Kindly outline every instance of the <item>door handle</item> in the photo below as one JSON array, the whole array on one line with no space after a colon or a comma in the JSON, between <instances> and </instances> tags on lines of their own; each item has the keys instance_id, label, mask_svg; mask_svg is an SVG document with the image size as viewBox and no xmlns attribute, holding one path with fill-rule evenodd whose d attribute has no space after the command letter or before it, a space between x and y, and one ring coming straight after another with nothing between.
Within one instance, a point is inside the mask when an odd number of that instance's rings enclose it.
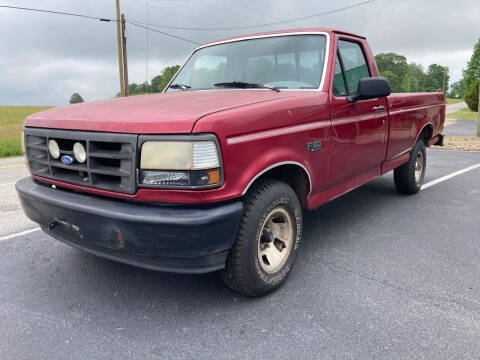
<instances>
[{"instance_id":1,"label":"door handle","mask_svg":"<svg viewBox=\"0 0 480 360\"><path fill-rule=\"evenodd\" d=\"M385 111L385 107L383 106L374 106L372 109L373 111L378 112L383 112Z\"/></svg>"}]
</instances>

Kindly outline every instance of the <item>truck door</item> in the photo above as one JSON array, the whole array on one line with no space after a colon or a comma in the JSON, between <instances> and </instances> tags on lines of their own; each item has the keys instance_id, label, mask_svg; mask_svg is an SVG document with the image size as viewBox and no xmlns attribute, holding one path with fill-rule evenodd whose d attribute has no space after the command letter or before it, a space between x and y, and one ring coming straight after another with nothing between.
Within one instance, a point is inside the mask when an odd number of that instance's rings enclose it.
<instances>
[{"instance_id":1,"label":"truck door","mask_svg":"<svg viewBox=\"0 0 480 360\"><path fill-rule=\"evenodd\" d=\"M358 83L361 78L372 76L372 72L369 68L362 42L358 41L340 39L338 41L334 73L331 91L332 147L330 187L337 189L330 194L332 197L356 186L364 183L378 175L379 166L382 162L386 144L386 135L388 127L388 118L386 98L358 101L351 103L347 100L347 96L355 94L357 89Z\"/></svg>"}]
</instances>

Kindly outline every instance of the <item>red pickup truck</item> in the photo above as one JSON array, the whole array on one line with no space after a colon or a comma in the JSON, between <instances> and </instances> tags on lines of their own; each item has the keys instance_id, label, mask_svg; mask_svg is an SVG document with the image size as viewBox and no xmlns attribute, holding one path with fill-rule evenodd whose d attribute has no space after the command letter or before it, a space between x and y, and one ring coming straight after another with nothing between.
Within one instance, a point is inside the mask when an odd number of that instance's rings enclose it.
<instances>
[{"instance_id":1,"label":"red pickup truck","mask_svg":"<svg viewBox=\"0 0 480 360\"><path fill-rule=\"evenodd\" d=\"M233 289L252 296L261 296L279 287L292 269L302 237L302 212L322 205L392 170L396 188L405 195L419 192L425 175L427 145L442 144L446 102L442 93L391 94L389 81L380 77L372 54L364 37L333 29L303 29L256 34L214 42L196 48L163 93L102 101L55 108L31 116L25 119L23 136L26 158L32 177L18 181L16 187L25 213L48 234L68 244L107 258L155 270L188 273L200 273L220 270L222 280Z\"/></svg>"}]
</instances>

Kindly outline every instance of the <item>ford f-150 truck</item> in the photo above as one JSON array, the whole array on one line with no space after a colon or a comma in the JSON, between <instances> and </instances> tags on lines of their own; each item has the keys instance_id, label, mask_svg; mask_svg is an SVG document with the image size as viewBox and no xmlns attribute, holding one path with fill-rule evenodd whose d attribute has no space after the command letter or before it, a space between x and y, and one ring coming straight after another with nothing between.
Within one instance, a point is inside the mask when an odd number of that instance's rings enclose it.
<instances>
[{"instance_id":1,"label":"ford f-150 truck","mask_svg":"<svg viewBox=\"0 0 480 360\"><path fill-rule=\"evenodd\" d=\"M302 213L332 200L392 170L396 187L403 195L419 192L426 169L426 146L442 144L446 102L442 93L392 94L388 80L380 76L371 51L364 37L337 30L315 28L264 33L232 38L203 45L196 49L174 77L163 93L107 100L50 109L30 116L24 122L23 137L26 159L32 176L15 184L25 213L48 234L70 245L110 259L155 270L186 273L202 273L220 270L221 279L231 288L252 296L263 295L279 287L291 272L302 238Z\"/></svg>"}]
</instances>

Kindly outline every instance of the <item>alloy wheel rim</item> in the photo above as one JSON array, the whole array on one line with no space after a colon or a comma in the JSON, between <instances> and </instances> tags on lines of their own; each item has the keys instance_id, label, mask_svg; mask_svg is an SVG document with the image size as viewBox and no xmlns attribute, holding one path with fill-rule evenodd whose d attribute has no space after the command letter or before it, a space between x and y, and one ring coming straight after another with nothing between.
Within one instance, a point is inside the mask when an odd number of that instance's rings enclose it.
<instances>
[{"instance_id":1,"label":"alloy wheel rim","mask_svg":"<svg viewBox=\"0 0 480 360\"><path fill-rule=\"evenodd\" d=\"M293 241L293 219L287 210L282 207L277 207L270 211L265 220L257 240L258 246L258 259L261 269L270 274L280 270L286 262L291 252Z\"/></svg>"},{"instance_id":2,"label":"alloy wheel rim","mask_svg":"<svg viewBox=\"0 0 480 360\"><path fill-rule=\"evenodd\" d=\"M417 184L418 185L419 185L423 182L423 178L424 160L423 154L420 150L420 153L419 151L416 158L415 169L415 180Z\"/></svg>"}]
</instances>

